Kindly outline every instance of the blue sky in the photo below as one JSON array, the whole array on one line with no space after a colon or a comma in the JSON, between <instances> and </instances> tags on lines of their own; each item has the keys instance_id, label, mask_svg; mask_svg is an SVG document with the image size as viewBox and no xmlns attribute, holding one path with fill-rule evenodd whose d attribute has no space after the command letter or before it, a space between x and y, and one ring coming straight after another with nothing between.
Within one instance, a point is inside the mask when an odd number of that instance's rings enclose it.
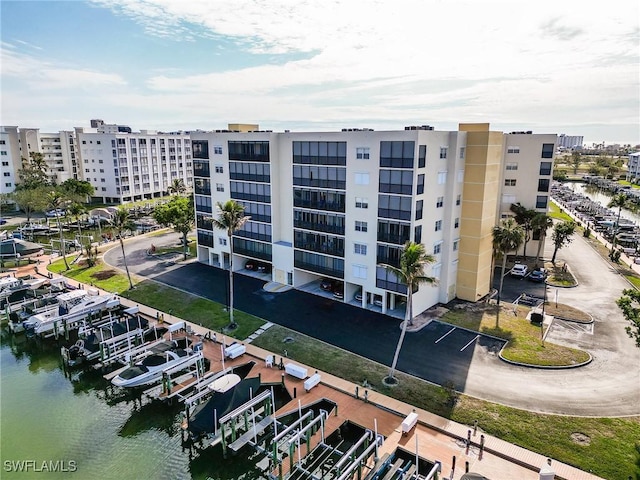
<instances>
[{"instance_id":1,"label":"blue sky","mask_svg":"<svg viewBox=\"0 0 640 480\"><path fill-rule=\"evenodd\" d=\"M585 135L585 142L640 143L640 32L638 4L633 0L613 0L608 2L491 0L108 0L84 1L1 1L1 123L52 131L87 125L92 117L141 129L216 129L236 122L259 123L262 129L335 130L345 127L367 127L382 130L427 123L439 129L456 129L459 122L490 122L494 129Z\"/></svg>"}]
</instances>

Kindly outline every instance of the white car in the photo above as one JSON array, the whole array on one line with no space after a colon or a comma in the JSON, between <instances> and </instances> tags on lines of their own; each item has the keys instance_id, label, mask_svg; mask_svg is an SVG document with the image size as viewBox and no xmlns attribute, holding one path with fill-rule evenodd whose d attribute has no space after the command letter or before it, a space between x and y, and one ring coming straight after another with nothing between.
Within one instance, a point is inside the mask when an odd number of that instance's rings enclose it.
<instances>
[{"instance_id":1,"label":"white car","mask_svg":"<svg viewBox=\"0 0 640 480\"><path fill-rule=\"evenodd\" d=\"M526 265L522 264L515 264L511 270L510 273L511 276L520 277L524 278L527 274L528 272L528 268Z\"/></svg>"}]
</instances>

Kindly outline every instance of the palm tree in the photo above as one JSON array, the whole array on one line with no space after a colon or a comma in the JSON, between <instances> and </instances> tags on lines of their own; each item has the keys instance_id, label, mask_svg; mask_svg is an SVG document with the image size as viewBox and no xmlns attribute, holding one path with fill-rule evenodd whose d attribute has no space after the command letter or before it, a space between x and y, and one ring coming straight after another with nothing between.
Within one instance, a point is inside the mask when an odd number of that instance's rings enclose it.
<instances>
[{"instance_id":1,"label":"palm tree","mask_svg":"<svg viewBox=\"0 0 640 480\"><path fill-rule=\"evenodd\" d=\"M135 229L135 226L129 217L129 213L124 207L120 207L113 213L111 222L114 229L119 240L123 256L123 261L130 287L130 289L133 289L133 285L127 263L123 239L124 230L131 230Z\"/></svg>"},{"instance_id":2,"label":"palm tree","mask_svg":"<svg viewBox=\"0 0 640 480\"><path fill-rule=\"evenodd\" d=\"M217 202L216 207L218 214L218 218L212 218L213 225L218 229L225 230L228 236L230 253L229 256L229 279L230 283L229 294L229 308L230 320L229 327L234 328L237 326L234 321L233 310L233 237L234 233L242 228L242 227L251 217L244 215L244 206L233 200L229 200L224 203Z\"/></svg>"},{"instance_id":3,"label":"palm tree","mask_svg":"<svg viewBox=\"0 0 640 480\"><path fill-rule=\"evenodd\" d=\"M524 238L524 234L523 230L517 223L514 218L503 219L500 225L493 228L493 244L494 252L501 253L503 257L497 304L500 305L501 294L502 290L508 252L518 249L522 243Z\"/></svg>"},{"instance_id":4,"label":"palm tree","mask_svg":"<svg viewBox=\"0 0 640 480\"><path fill-rule=\"evenodd\" d=\"M524 234L524 238L523 257L525 263L527 256L526 254L528 242L531 240L531 233L533 230L531 223L534 217L539 213L534 210L526 208L518 202L518 203L510 205L510 210L514 213L514 217L517 223L522 227Z\"/></svg>"},{"instance_id":5,"label":"palm tree","mask_svg":"<svg viewBox=\"0 0 640 480\"><path fill-rule=\"evenodd\" d=\"M427 265L435 261L434 257L426 253L424 245L420 243L408 242L404 246L400 258L400 266L396 267L391 265L385 264L379 265L392 273L403 283L407 286L407 301L405 315L400 336L389 373L385 380L389 383L397 383L394 376L397 363L405 335L407 326L412 324L413 320L412 301L413 292L418 289L420 284L428 284L435 285L437 282L437 278L425 276L424 270Z\"/></svg>"},{"instance_id":6,"label":"palm tree","mask_svg":"<svg viewBox=\"0 0 640 480\"><path fill-rule=\"evenodd\" d=\"M547 215L542 213L540 213L534 217L531 222L531 225L534 232L539 232L538 247L536 257L536 264L539 262L541 249L545 241L546 237L547 230L553 226L553 219Z\"/></svg>"},{"instance_id":7,"label":"palm tree","mask_svg":"<svg viewBox=\"0 0 640 480\"><path fill-rule=\"evenodd\" d=\"M618 213L616 223L614 228L612 243L611 251L612 253L615 249L621 214L622 208L628 208L630 204L630 200L628 196L624 193L620 193L613 196L610 201L608 205L609 208L618 208Z\"/></svg>"},{"instance_id":8,"label":"palm tree","mask_svg":"<svg viewBox=\"0 0 640 480\"><path fill-rule=\"evenodd\" d=\"M168 193L173 194L181 195L185 193L186 191L186 186L183 179L174 179L171 184L168 188Z\"/></svg>"},{"instance_id":9,"label":"palm tree","mask_svg":"<svg viewBox=\"0 0 640 480\"><path fill-rule=\"evenodd\" d=\"M59 238L63 260L64 261L66 270L69 270L69 266L66 257L66 250L60 218L60 210L64 203L63 195L59 192L54 190L55 191L50 191L47 195L47 206L48 210L54 210L57 224L57 227L59 231Z\"/></svg>"},{"instance_id":10,"label":"palm tree","mask_svg":"<svg viewBox=\"0 0 640 480\"><path fill-rule=\"evenodd\" d=\"M76 220L78 227L80 237L82 234L80 218L86 211L85 207L81 203L73 202L67 210L70 215Z\"/></svg>"}]
</instances>

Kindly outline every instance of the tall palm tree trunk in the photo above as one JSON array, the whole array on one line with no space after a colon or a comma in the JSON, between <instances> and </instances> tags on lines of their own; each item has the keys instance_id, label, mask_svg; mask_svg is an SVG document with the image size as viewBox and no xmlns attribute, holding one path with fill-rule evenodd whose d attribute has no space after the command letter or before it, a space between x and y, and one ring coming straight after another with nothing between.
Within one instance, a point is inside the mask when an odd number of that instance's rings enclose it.
<instances>
[{"instance_id":1,"label":"tall palm tree trunk","mask_svg":"<svg viewBox=\"0 0 640 480\"><path fill-rule=\"evenodd\" d=\"M233 278L233 250L232 235L229 235L230 250L229 265L229 316L230 320L229 327L235 327L234 316L234 309L233 305L234 301Z\"/></svg>"},{"instance_id":2,"label":"tall palm tree trunk","mask_svg":"<svg viewBox=\"0 0 640 480\"><path fill-rule=\"evenodd\" d=\"M503 287L503 283L505 272L507 257L507 253L503 251L503 260L502 264L500 281L499 285L498 298L497 303L499 307L500 304L502 291Z\"/></svg>"},{"instance_id":3,"label":"tall palm tree trunk","mask_svg":"<svg viewBox=\"0 0 640 480\"><path fill-rule=\"evenodd\" d=\"M57 225L59 232L59 238L61 246L61 251L66 270L69 270L70 268L67 261L66 256L66 248L64 242L63 234L60 219L58 214L56 214Z\"/></svg>"},{"instance_id":4,"label":"tall palm tree trunk","mask_svg":"<svg viewBox=\"0 0 640 480\"><path fill-rule=\"evenodd\" d=\"M126 257L122 235L120 235L120 244L123 256L123 261L128 280L129 281L130 289L133 289L133 286L131 278L126 259Z\"/></svg>"},{"instance_id":5,"label":"tall palm tree trunk","mask_svg":"<svg viewBox=\"0 0 640 480\"><path fill-rule=\"evenodd\" d=\"M538 242L538 244L536 256L536 264L539 262L540 258L540 254L542 246L544 243L546 235L541 232Z\"/></svg>"},{"instance_id":6,"label":"tall palm tree trunk","mask_svg":"<svg viewBox=\"0 0 640 480\"><path fill-rule=\"evenodd\" d=\"M405 315L405 320L402 325L401 334L397 345L392 363L388 376L389 379L394 379L395 372L399 356L406 332L407 327L412 318L412 295L411 288L412 287L408 286L408 294L407 305Z\"/></svg>"}]
</instances>

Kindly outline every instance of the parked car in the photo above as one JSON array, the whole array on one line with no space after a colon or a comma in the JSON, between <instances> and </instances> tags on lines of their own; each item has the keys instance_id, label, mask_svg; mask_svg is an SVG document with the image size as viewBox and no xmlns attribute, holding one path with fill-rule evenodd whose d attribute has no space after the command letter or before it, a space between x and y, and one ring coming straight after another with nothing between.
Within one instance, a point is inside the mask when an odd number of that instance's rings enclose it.
<instances>
[{"instance_id":1,"label":"parked car","mask_svg":"<svg viewBox=\"0 0 640 480\"><path fill-rule=\"evenodd\" d=\"M528 278L528 280L534 282L541 283L545 281L547 276L547 272L545 268L540 268L532 271Z\"/></svg>"},{"instance_id":2,"label":"parked car","mask_svg":"<svg viewBox=\"0 0 640 480\"><path fill-rule=\"evenodd\" d=\"M362 293L362 289L361 289L357 291L354 297L354 301L355 300L359 302L362 302L363 295Z\"/></svg>"},{"instance_id":3,"label":"parked car","mask_svg":"<svg viewBox=\"0 0 640 480\"><path fill-rule=\"evenodd\" d=\"M50 210L45 212L45 216L50 218L61 217L66 215L66 211L63 209L53 209L55 210Z\"/></svg>"},{"instance_id":4,"label":"parked car","mask_svg":"<svg viewBox=\"0 0 640 480\"><path fill-rule=\"evenodd\" d=\"M0 218L0 225L3 225L7 223L7 220L3 219L5 218Z\"/></svg>"},{"instance_id":5,"label":"parked car","mask_svg":"<svg viewBox=\"0 0 640 480\"><path fill-rule=\"evenodd\" d=\"M510 273L511 276L524 278L526 276L528 272L528 268L526 265L522 264L515 264L511 270Z\"/></svg>"},{"instance_id":6,"label":"parked car","mask_svg":"<svg viewBox=\"0 0 640 480\"><path fill-rule=\"evenodd\" d=\"M325 291L329 291L329 292L333 291L334 283L334 281L326 278L321 280L320 284L320 288Z\"/></svg>"},{"instance_id":7,"label":"parked car","mask_svg":"<svg viewBox=\"0 0 640 480\"><path fill-rule=\"evenodd\" d=\"M271 265L266 263L261 262L254 260L248 260L245 264L245 269L252 271L255 271L259 273L271 273Z\"/></svg>"},{"instance_id":8,"label":"parked car","mask_svg":"<svg viewBox=\"0 0 640 480\"><path fill-rule=\"evenodd\" d=\"M255 271L257 268L258 262L254 260L248 260L245 264L245 269L248 270Z\"/></svg>"},{"instance_id":9,"label":"parked car","mask_svg":"<svg viewBox=\"0 0 640 480\"><path fill-rule=\"evenodd\" d=\"M383 299L381 295L374 295L373 303L375 306L382 307L383 305Z\"/></svg>"}]
</instances>

